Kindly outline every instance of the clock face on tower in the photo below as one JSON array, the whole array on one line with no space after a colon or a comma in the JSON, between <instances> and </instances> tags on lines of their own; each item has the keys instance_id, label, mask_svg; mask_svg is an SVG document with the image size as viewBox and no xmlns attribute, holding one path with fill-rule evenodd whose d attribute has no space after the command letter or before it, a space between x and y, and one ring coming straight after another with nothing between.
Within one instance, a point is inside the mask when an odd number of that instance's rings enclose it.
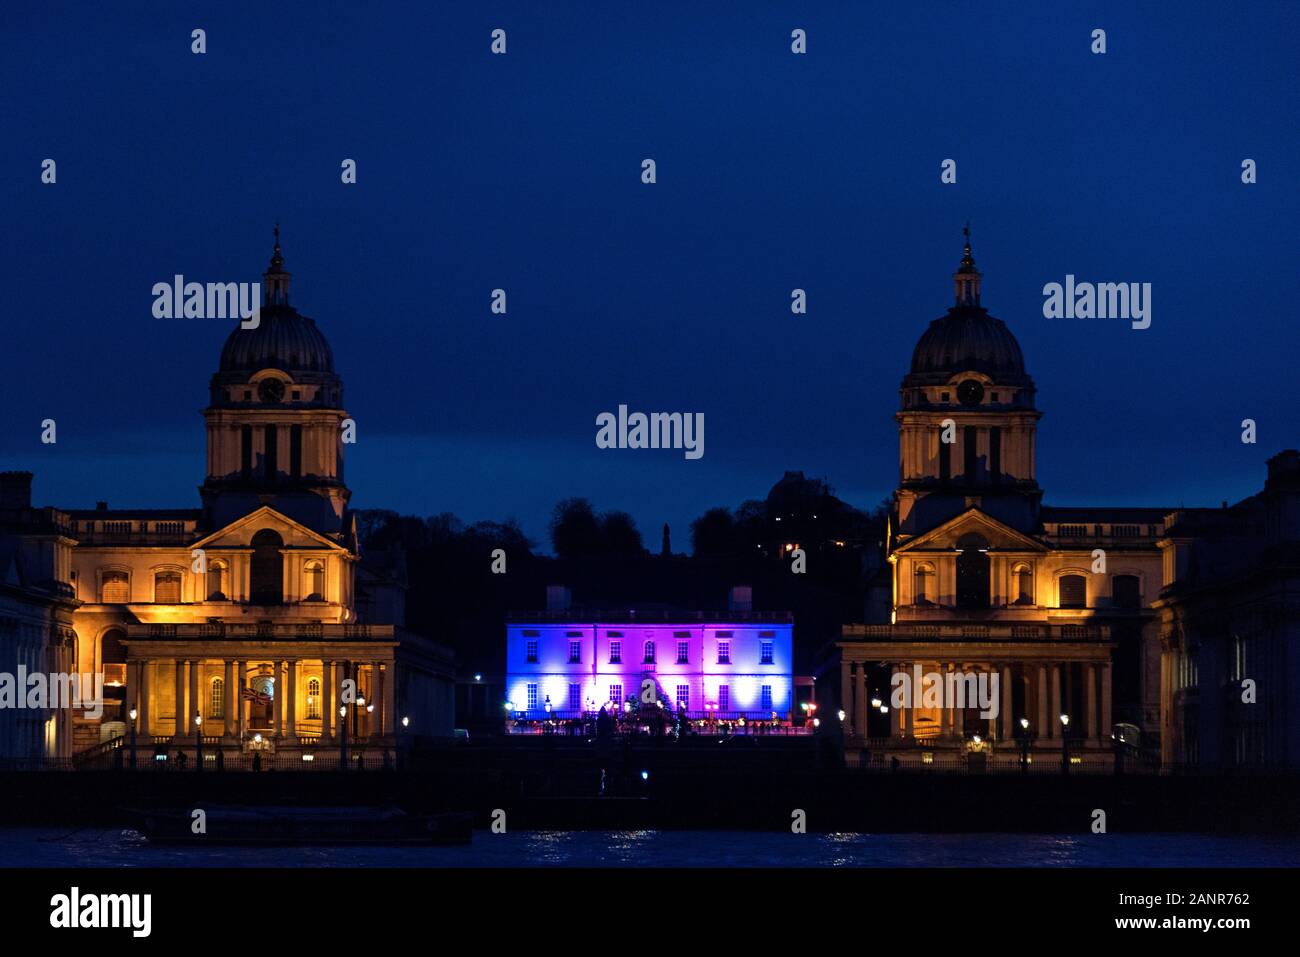
<instances>
[{"instance_id":1,"label":"clock face on tower","mask_svg":"<svg viewBox=\"0 0 1300 957\"><path fill-rule=\"evenodd\" d=\"M274 378L270 378L260 381L258 388L258 394L261 401L265 403L278 404L283 400L285 390L283 382Z\"/></svg>"},{"instance_id":2,"label":"clock face on tower","mask_svg":"<svg viewBox=\"0 0 1300 957\"><path fill-rule=\"evenodd\" d=\"M970 406L977 405L982 401L984 394L984 386L976 380L965 380L958 386L957 395L961 404Z\"/></svg>"}]
</instances>

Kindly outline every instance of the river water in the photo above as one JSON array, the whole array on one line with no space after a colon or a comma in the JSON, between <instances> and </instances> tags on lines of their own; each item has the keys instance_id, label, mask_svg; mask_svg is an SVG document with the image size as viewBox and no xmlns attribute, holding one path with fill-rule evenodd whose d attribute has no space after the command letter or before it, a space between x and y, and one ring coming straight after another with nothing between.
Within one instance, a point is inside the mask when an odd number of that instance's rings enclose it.
<instances>
[{"instance_id":1,"label":"river water","mask_svg":"<svg viewBox=\"0 0 1300 957\"><path fill-rule=\"evenodd\" d=\"M327 847L259 848L152 846L135 831L113 828L0 828L0 867L284 867L518 867L621 866L726 867L1245 867L1300 867L1300 835L1083 834L1079 835L1001 834L803 834L721 831L516 831L500 835L476 830L472 845L453 847Z\"/></svg>"}]
</instances>

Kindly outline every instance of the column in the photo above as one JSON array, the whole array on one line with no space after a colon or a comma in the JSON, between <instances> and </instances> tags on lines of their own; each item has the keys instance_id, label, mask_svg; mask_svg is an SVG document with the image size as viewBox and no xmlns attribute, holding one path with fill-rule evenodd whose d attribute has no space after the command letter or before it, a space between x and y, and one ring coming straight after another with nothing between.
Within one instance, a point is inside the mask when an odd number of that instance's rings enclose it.
<instances>
[{"instance_id":1,"label":"column","mask_svg":"<svg viewBox=\"0 0 1300 957\"><path fill-rule=\"evenodd\" d=\"M1113 732L1111 672L1112 666L1107 662L1101 666L1101 697L1100 718L1101 724L1100 733L1104 743L1108 743Z\"/></svg>"},{"instance_id":2,"label":"column","mask_svg":"<svg viewBox=\"0 0 1300 957\"><path fill-rule=\"evenodd\" d=\"M137 672L140 667L140 661L128 659L126 671L126 683L124 705L122 718L126 725L125 732L129 740L130 732L135 723L132 719L130 714L131 708L137 708L138 685ZM59 715L60 721L63 715ZM60 738L59 744L63 743Z\"/></svg>"},{"instance_id":3,"label":"column","mask_svg":"<svg viewBox=\"0 0 1300 957\"><path fill-rule=\"evenodd\" d=\"M192 733L197 729L194 723L194 716L201 713L201 699L199 693L199 674L201 662L196 660L189 663L189 699L186 715L187 732Z\"/></svg>"},{"instance_id":4,"label":"column","mask_svg":"<svg viewBox=\"0 0 1300 957\"><path fill-rule=\"evenodd\" d=\"M916 707L922 700L923 688L913 684L911 691L911 700L904 713L904 738L909 742L913 741L915 736L915 719ZM901 663L905 669L911 670L911 662Z\"/></svg>"},{"instance_id":5,"label":"column","mask_svg":"<svg viewBox=\"0 0 1300 957\"><path fill-rule=\"evenodd\" d=\"M274 692L273 706L274 728L274 735L276 739L282 738L283 726L283 706L285 690L283 676L284 661L277 659L274 663L274 680L273 684Z\"/></svg>"},{"instance_id":6,"label":"column","mask_svg":"<svg viewBox=\"0 0 1300 957\"><path fill-rule=\"evenodd\" d=\"M900 739L902 732L901 722L905 714L910 721L912 699L904 695L903 700L902 715L891 709L889 717L889 738L896 740ZM890 668L891 674L890 692L887 698L891 699L888 703L892 706L892 690L895 686L893 677L899 674L901 667L899 663L893 663Z\"/></svg>"},{"instance_id":7,"label":"column","mask_svg":"<svg viewBox=\"0 0 1300 957\"><path fill-rule=\"evenodd\" d=\"M1048 718L1051 730L1049 737L1059 740L1062 729L1060 722L1061 707L1060 694L1060 684L1061 670L1059 665L1051 665L1049 679L1049 711ZM1071 716L1071 720L1077 720L1077 716Z\"/></svg>"},{"instance_id":8,"label":"column","mask_svg":"<svg viewBox=\"0 0 1300 957\"><path fill-rule=\"evenodd\" d=\"M944 739L950 736L952 732L952 716L948 704L946 688L948 665L940 663L936 672L939 677L940 684L938 690L940 706L940 738Z\"/></svg>"},{"instance_id":9,"label":"column","mask_svg":"<svg viewBox=\"0 0 1300 957\"><path fill-rule=\"evenodd\" d=\"M855 686L854 733L864 739L867 735L867 711L866 662L858 662Z\"/></svg>"},{"instance_id":10,"label":"column","mask_svg":"<svg viewBox=\"0 0 1300 957\"><path fill-rule=\"evenodd\" d=\"M853 664L842 657L840 663L840 677L841 681L840 696L840 708L847 718L843 724L847 724L852 721L854 712L853 701L852 670Z\"/></svg>"},{"instance_id":11,"label":"column","mask_svg":"<svg viewBox=\"0 0 1300 957\"><path fill-rule=\"evenodd\" d=\"M236 723L234 717L239 704L240 698L237 690L234 685L234 665L232 659L226 658L224 662L223 682L224 696L223 724L225 737L234 737Z\"/></svg>"},{"instance_id":12,"label":"column","mask_svg":"<svg viewBox=\"0 0 1300 957\"><path fill-rule=\"evenodd\" d=\"M183 736L185 732L185 668L187 663L179 658L174 660L175 668L175 707L174 732L177 737Z\"/></svg>"},{"instance_id":13,"label":"column","mask_svg":"<svg viewBox=\"0 0 1300 957\"><path fill-rule=\"evenodd\" d=\"M287 734L292 739L296 739L297 730L296 723L297 699L297 667L298 663L296 659L290 659L287 664L286 706L287 710Z\"/></svg>"},{"instance_id":14,"label":"column","mask_svg":"<svg viewBox=\"0 0 1300 957\"><path fill-rule=\"evenodd\" d=\"M1097 702L1097 665L1088 663L1085 667L1085 680L1086 688L1085 692L1087 716L1087 735L1090 740L1099 738Z\"/></svg>"},{"instance_id":15,"label":"column","mask_svg":"<svg viewBox=\"0 0 1300 957\"><path fill-rule=\"evenodd\" d=\"M383 711L381 717L380 734L396 734L399 719L396 713L395 705L396 675L395 659L387 663L385 671L381 672L381 681L383 688L381 699Z\"/></svg>"},{"instance_id":16,"label":"column","mask_svg":"<svg viewBox=\"0 0 1300 957\"><path fill-rule=\"evenodd\" d=\"M1048 723L1048 671L1046 665L1040 665L1038 670L1037 725L1034 731L1037 737L1044 739L1051 737L1051 727Z\"/></svg>"},{"instance_id":17,"label":"column","mask_svg":"<svg viewBox=\"0 0 1300 957\"><path fill-rule=\"evenodd\" d=\"M1014 738L1014 723L1015 717L1012 713L1013 701L1013 675L1012 668L1008 665L1004 665L1001 670L1000 739L1005 742L1011 742Z\"/></svg>"},{"instance_id":18,"label":"column","mask_svg":"<svg viewBox=\"0 0 1300 957\"><path fill-rule=\"evenodd\" d=\"M237 736L242 743L245 736L246 726L246 704L243 695L244 685L247 668L247 661L236 658L235 665L235 686L236 719L237 723L236 730Z\"/></svg>"},{"instance_id":19,"label":"column","mask_svg":"<svg viewBox=\"0 0 1300 957\"><path fill-rule=\"evenodd\" d=\"M141 735L146 736L151 734L150 719L151 674L154 664L152 660L146 659L141 663L139 700L139 731Z\"/></svg>"},{"instance_id":20,"label":"column","mask_svg":"<svg viewBox=\"0 0 1300 957\"><path fill-rule=\"evenodd\" d=\"M333 738L334 732L337 706L334 700L333 682L334 664L332 660L322 659L322 740Z\"/></svg>"}]
</instances>

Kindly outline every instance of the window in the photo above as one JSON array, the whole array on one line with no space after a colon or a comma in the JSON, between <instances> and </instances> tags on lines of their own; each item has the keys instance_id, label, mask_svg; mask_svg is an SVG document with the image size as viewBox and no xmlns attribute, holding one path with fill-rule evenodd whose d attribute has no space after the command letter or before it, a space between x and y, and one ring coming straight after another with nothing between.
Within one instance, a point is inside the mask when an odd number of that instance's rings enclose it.
<instances>
[{"instance_id":1,"label":"window","mask_svg":"<svg viewBox=\"0 0 1300 957\"><path fill-rule=\"evenodd\" d=\"M570 683L568 686L568 707L570 711L582 711L581 689L581 685L576 683Z\"/></svg>"},{"instance_id":2,"label":"window","mask_svg":"<svg viewBox=\"0 0 1300 957\"><path fill-rule=\"evenodd\" d=\"M1013 577L1016 596L1015 603L1020 604L1033 604L1033 572L1027 564L1019 564L1013 568Z\"/></svg>"},{"instance_id":3,"label":"window","mask_svg":"<svg viewBox=\"0 0 1300 957\"><path fill-rule=\"evenodd\" d=\"M934 570L933 566L927 563L920 563L915 566L914 575L914 605L928 605L933 604L933 588Z\"/></svg>"},{"instance_id":4,"label":"window","mask_svg":"<svg viewBox=\"0 0 1300 957\"><path fill-rule=\"evenodd\" d=\"M612 640L610 644L609 663L613 664L617 664L621 663L621 640Z\"/></svg>"},{"instance_id":5,"label":"window","mask_svg":"<svg viewBox=\"0 0 1300 957\"><path fill-rule=\"evenodd\" d=\"M305 581L304 585L307 592L306 601L324 601L325 579L325 571L323 562L315 559L307 562L304 568L305 576Z\"/></svg>"},{"instance_id":6,"label":"window","mask_svg":"<svg viewBox=\"0 0 1300 957\"><path fill-rule=\"evenodd\" d=\"M679 710L689 710L689 685L676 685L676 705Z\"/></svg>"},{"instance_id":7,"label":"window","mask_svg":"<svg viewBox=\"0 0 1300 957\"><path fill-rule=\"evenodd\" d=\"M536 710L538 703L538 685L534 683L527 684L527 706L528 710Z\"/></svg>"},{"instance_id":8,"label":"window","mask_svg":"<svg viewBox=\"0 0 1300 957\"><path fill-rule=\"evenodd\" d=\"M1067 575L1060 578L1059 585L1059 608L1086 608L1086 579L1081 575Z\"/></svg>"},{"instance_id":9,"label":"window","mask_svg":"<svg viewBox=\"0 0 1300 957\"><path fill-rule=\"evenodd\" d=\"M207 577L207 600L212 601L222 601L227 600L227 566L224 560L217 560L209 563Z\"/></svg>"},{"instance_id":10,"label":"window","mask_svg":"<svg viewBox=\"0 0 1300 957\"><path fill-rule=\"evenodd\" d=\"M181 575L176 572L163 571L155 574L155 603L178 604L181 600Z\"/></svg>"},{"instance_id":11,"label":"window","mask_svg":"<svg viewBox=\"0 0 1300 957\"><path fill-rule=\"evenodd\" d=\"M225 686L223 678L217 677L212 680L210 688L209 703L209 717L215 719L222 719L225 715Z\"/></svg>"},{"instance_id":12,"label":"window","mask_svg":"<svg viewBox=\"0 0 1300 957\"><path fill-rule=\"evenodd\" d=\"M319 720L321 716L321 687L320 680L315 677L310 677L307 682L307 720Z\"/></svg>"},{"instance_id":13,"label":"window","mask_svg":"<svg viewBox=\"0 0 1300 957\"><path fill-rule=\"evenodd\" d=\"M129 590L129 575L125 572L112 571L103 573L102 580L102 603L126 603L130 601Z\"/></svg>"},{"instance_id":14,"label":"window","mask_svg":"<svg viewBox=\"0 0 1300 957\"><path fill-rule=\"evenodd\" d=\"M773 641L760 641L760 664L773 664Z\"/></svg>"},{"instance_id":15,"label":"window","mask_svg":"<svg viewBox=\"0 0 1300 957\"><path fill-rule=\"evenodd\" d=\"M526 663L537 663L538 659L538 642L535 640L528 640L526 643Z\"/></svg>"},{"instance_id":16,"label":"window","mask_svg":"<svg viewBox=\"0 0 1300 957\"><path fill-rule=\"evenodd\" d=\"M283 603L283 557L281 553L283 541L280 535L272 529L261 529L253 536L251 542L253 553L251 557L250 580L251 601L256 605L278 605Z\"/></svg>"},{"instance_id":17,"label":"window","mask_svg":"<svg viewBox=\"0 0 1300 957\"><path fill-rule=\"evenodd\" d=\"M569 658L569 663L579 663L581 660L581 642L576 640L571 640L568 642Z\"/></svg>"},{"instance_id":18,"label":"window","mask_svg":"<svg viewBox=\"0 0 1300 957\"><path fill-rule=\"evenodd\" d=\"M725 684L719 686L718 693L718 710L721 712L726 712L730 710L730 703L729 686Z\"/></svg>"},{"instance_id":19,"label":"window","mask_svg":"<svg viewBox=\"0 0 1300 957\"><path fill-rule=\"evenodd\" d=\"M621 684L616 683L609 686L609 700L614 708L616 709L621 708L623 696L623 689Z\"/></svg>"},{"instance_id":20,"label":"window","mask_svg":"<svg viewBox=\"0 0 1300 957\"><path fill-rule=\"evenodd\" d=\"M760 707L763 712L771 712L773 701L771 685L763 685L761 688L761 694Z\"/></svg>"},{"instance_id":21,"label":"window","mask_svg":"<svg viewBox=\"0 0 1300 957\"><path fill-rule=\"evenodd\" d=\"M677 641L677 663L680 664L688 663L688 652L689 646L687 641Z\"/></svg>"},{"instance_id":22,"label":"window","mask_svg":"<svg viewBox=\"0 0 1300 957\"><path fill-rule=\"evenodd\" d=\"M719 664L730 664L730 640L719 640L717 646L717 660Z\"/></svg>"},{"instance_id":23,"label":"window","mask_svg":"<svg viewBox=\"0 0 1300 957\"><path fill-rule=\"evenodd\" d=\"M1116 608L1135 610L1141 607L1140 580L1136 575L1115 575L1112 579L1112 595L1113 603Z\"/></svg>"},{"instance_id":24,"label":"window","mask_svg":"<svg viewBox=\"0 0 1300 957\"><path fill-rule=\"evenodd\" d=\"M644 644L644 663L650 664L655 662L655 645L653 641L646 641Z\"/></svg>"}]
</instances>

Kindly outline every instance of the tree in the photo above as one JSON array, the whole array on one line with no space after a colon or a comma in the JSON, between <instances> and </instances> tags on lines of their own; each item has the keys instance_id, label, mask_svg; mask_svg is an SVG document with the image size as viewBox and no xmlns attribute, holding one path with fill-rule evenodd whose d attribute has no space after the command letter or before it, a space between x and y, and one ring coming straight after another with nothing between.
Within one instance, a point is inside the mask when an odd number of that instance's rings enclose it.
<instances>
[{"instance_id":1,"label":"tree","mask_svg":"<svg viewBox=\"0 0 1300 957\"><path fill-rule=\"evenodd\" d=\"M738 551L735 521L729 509L722 507L716 507L708 510L691 524L691 537L693 554L698 557L734 554Z\"/></svg>"},{"instance_id":2,"label":"tree","mask_svg":"<svg viewBox=\"0 0 1300 957\"><path fill-rule=\"evenodd\" d=\"M612 511L603 514L600 519L601 545L603 553L608 555L631 556L644 554L642 537L633 519L628 513L620 511Z\"/></svg>"},{"instance_id":3,"label":"tree","mask_svg":"<svg viewBox=\"0 0 1300 957\"><path fill-rule=\"evenodd\" d=\"M600 524L589 501L584 498L567 498L556 504L550 525L550 534L552 546L557 556L566 559L601 554L602 537Z\"/></svg>"}]
</instances>

